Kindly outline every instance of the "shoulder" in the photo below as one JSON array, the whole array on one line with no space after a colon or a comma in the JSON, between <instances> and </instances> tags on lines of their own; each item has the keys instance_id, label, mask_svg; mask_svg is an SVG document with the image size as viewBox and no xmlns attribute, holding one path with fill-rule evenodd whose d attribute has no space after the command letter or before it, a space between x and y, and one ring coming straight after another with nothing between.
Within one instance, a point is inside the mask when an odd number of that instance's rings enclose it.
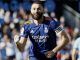
<instances>
[{"instance_id":1,"label":"shoulder","mask_svg":"<svg viewBox=\"0 0 80 60\"><path fill-rule=\"evenodd\" d=\"M24 23L25 24L31 24L32 23L31 20L29 20Z\"/></svg>"},{"instance_id":2,"label":"shoulder","mask_svg":"<svg viewBox=\"0 0 80 60\"><path fill-rule=\"evenodd\" d=\"M55 20L51 20L49 24L51 28L52 27L54 29L55 29L60 26L60 22Z\"/></svg>"},{"instance_id":3,"label":"shoulder","mask_svg":"<svg viewBox=\"0 0 80 60\"><path fill-rule=\"evenodd\" d=\"M60 25L60 22L57 20L52 20L51 19L50 24Z\"/></svg>"},{"instance_id":4,"label":"shoulder","mask_svg":"<svg viewBox=\"0 0 80 60\"><path fill-rule=\"evenodd\" d=\"M24 27L24 30L28 30L30 25L31 24L26 24L24 23L21 28L22 30Z\"/></svg>"},{"instance_id":5,"label":"shoulder","mask_svg":"<svg viewBox=\"0 0 80 60\"><path fill-rule=\"evenodd\" d=\"M25 22L22 27L26 30L30 30L33 25L34 24L30 21L32 20L29 20Z\"/></svg>"},{"instance_id":6,"label":"shoulder","mask_svg":"<svg viewBox=\"0 0 80 60\"><path fill-rule=\"evenodd\" d=\"M32 24L31 20L26 20L28 21L24 21L26 22L22 25L25 26L30 26L28 25Z\"/></svg>"}]
</instances>

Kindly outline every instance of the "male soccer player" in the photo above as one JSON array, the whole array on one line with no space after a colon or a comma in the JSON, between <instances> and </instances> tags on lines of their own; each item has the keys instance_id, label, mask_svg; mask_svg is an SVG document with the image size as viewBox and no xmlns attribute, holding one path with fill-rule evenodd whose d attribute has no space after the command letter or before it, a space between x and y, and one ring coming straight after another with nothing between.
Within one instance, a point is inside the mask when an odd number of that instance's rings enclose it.
<instances>
[{"instance_id":1,"label":"male soccer player","mask_svg":"<svg viewBox=\"0 0 80 60\"><path fill-rule=\"evenodd\" d=\"M57 60L56 57L56 53L60 50L68 43L69 39L67 35L64 31L59 25L59 22L54 20L48 21L44 21L43 16L43 11L44 13L43 8L43 7L39 2L35 2L32 4L31 11L31 15L33 19L33 23L29 24L24 24L22 28L21 27L21 32L19 38L19 40L17 36L14 37L14 41L16 41L16 44L19 50L22 52L24 51L24 49L27 39L27 37L29 37L31 42L32 42L32 46L30 46L29 51L29 60ZM62 43L57 45L56 44L56 33L57 33L60 32L62 37Z\"/></svg>"}]
</instances>

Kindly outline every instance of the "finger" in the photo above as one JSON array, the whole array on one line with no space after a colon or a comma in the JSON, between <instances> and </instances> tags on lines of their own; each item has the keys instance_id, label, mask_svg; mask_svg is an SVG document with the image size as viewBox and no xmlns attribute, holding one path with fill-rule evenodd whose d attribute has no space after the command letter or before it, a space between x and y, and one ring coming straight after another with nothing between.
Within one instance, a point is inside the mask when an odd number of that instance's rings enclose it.
<instances>
[{"instance_id":1,"label":"finger","mask_svg":"<svg viewBox=\"0 0 80 60\"><path fill-rule=\"evenodd\" d=\"M49 53L45 56L48 58L52 57L51 56L51 54Z\"/></svg>"}]
</instances>

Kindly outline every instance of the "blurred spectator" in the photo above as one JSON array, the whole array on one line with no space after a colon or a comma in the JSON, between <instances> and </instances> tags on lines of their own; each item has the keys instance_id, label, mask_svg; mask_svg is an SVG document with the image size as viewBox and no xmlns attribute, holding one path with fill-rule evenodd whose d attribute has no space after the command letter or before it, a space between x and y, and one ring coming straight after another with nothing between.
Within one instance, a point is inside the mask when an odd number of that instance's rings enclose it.
<instances>
[{"instance_id":1,"label":"blurred spectator","mask_svg":"<svg viewBox=\"0 0 80 60\"><path fill-rule=\"evenodd\" d=\"M26 11L22 6L20 6L19 13L20 17L25 20L27 21L29 19L30 11Z\"/></svg>"},{"instance_id":2,"label":"blurred spectator","mask_svg":"<svg viewBox=\"0 0 80 60\"><path fill-rule=\"evenodd\" d=\"M31 6L31 3L29 1L25 2L24 0L23 4L23 8L27 11L29 11Z\"/></svg>"},{"instance_id":3,"label":"blurred spectator","mask_svg":"<svg viewBox=\"0 0 80 60\"><path fill-rule=\"evenodd\" d=\"M0 11L0 27L1 29L4 24L4 9L1 8Z\"/></svg>"},{"instance_id":4,"label":"blurred spectator","mask_svg":"<svg viewBox=\"0 0 80 60\"><path fill-rule=\"evenodd\" d=\"M10 11L6 11L4 17L4 22L7 24L11 23L10 22Z\"/></svg>"},{"instance_id":5,"label":"blurred spectator","mask_svg":"<svg viewBox=\"0 0 80 60\"><path fill-rule=\"evenodd\" d=\"M72 48L71 43L70 41L69 44L59 52L58 51L58 55L60 55L60 58L58 59L63 60L71 60L71 46Z\"/></svg>"},{"instance_id":6,"label":"blurred spectator","mask_svg":"<svg viewBox=\"0 0 80 60\"><path fill-rule=\"evenodd\" d=\"M0 18L4 19L2 18L4 18L4 9L2 8L0 8Z\"/></svg>"},{"instance_id":7,"label":"blurred spectator","mask_svg":"<svg viewBox=\"0 0 80 60\"><path fill-rule=\"evenodd\" d=\"M80 60L80 51L79 53L80 49L80 34L79 32L79 37L77 37L77 38L74 42L72 52L72 60Z\"/></svg>"},{"instance_id":8,"label":"blurred spectator","mask_svg":"<svg viewBox=\"0 0 80 60\"><path fill-rule=\"evenodd\" d=\"M60 50L57 55L58 60L71 60L71 49L72 49L72 42L71 39L69 38L70 40L69 43L62 50ZM61 35L60 34L58 38L57 44L60 44L63 41L61 40ZM66 32L69 33L65 30ZM70 37L70 36L69 36Z\"/></svg>"},{"instance_id":9,"label":"blurred spectator","mask_svg":"<svg viewBox=\"0 0 80 60\"><path fill-rule=\"evenodd\" d=\"M18 9L19 5L18 2L16 0L12 0L14 1L11 1L10 6L11 11L18 11L19 7Z\"/></svg>"},{"instance_id":10,"label":"blurred spectator","mask_svg":"<svg viewBox=\"0 0 80 60\"><path fill-rule=\"evenodd\" d=\"M52 19L57 21L57 19L55 13L56 12L51 12L50 15Z\"/></svg>"},{"instance_id":11,"label":"blurred spectator","mask_svg":"<svg viewBox=\"0 0 80 60\"><path fill-rule=\"evenodd\" d=\"M4 20L4 9L0 8L0 41L3 34L2 34L4 23L5 25Z\"/></svg>"},{"instance_id":12,"label":"blurred spectator","mask_svg":"<svg viewBox=\"0 0 80 60\"><path fill-rule=\"evenodd\" d=\"M3 8L3 3L4 2L0 1L0 8Z\"/></svg>"},{"instance_id":13,"label":"blurred spectator","mask_svg":"<svg viewBox=\"0 0 80 60\"><path fill-rule=\"evenodd\" d=\"M2 37L2 42L0 44L1 56L1 60L11 60L15 59L15 50L13 49L15 49L14 46L14 45L11 41L10 35L9 37L7 34L4 34L3 39Z\"/></svg>"},{"instance_id":14,"label":"blurred spectator","mask_svg":"<svg viewBox=\"0 0 80 60\"><path fill-rule=\"evenodd\" d=\"M6 58L6 48L5 50L6 45L4 39L5 38L2 38L0 44L0 60L6 60L7 56Z\"/></svg>"},{"instance_id":15,"label":"blurred spectator","mask_svg":"<svg viewBox=\"0 0 80 60\"><path fill-rule=\"evenodd\" d=\"M79 28L77 27L75 27L73 33L73 38L74 40L79 37Z\"/></svg>"},{"instance_id":16,"label":"blurred spectator","mask_svg":"<svg viewBox=\"0 0 80 60\"><path fill-rule=\"evenodd\" d=\"M47 20L51 20L53 19L49 16L48 9L46 8L44 8L44 19Z\"/></svg>"},{"instance_id":17,"label":"blurred spectator","mask_svg":"<svg viewBox=\"0 0 80 60\"><path fill-rule=\"evenodd\" d=\"M65 20L64 16L61 16L60 19L61 26L64 27L65 25Z\"/></svg>"},{"instance_id":18,"label":"blurred spectator","mask_svg":"<svg viewBox=\"0 0 80 60\"><path fill-rule=\"evenodd\" d=\"M44 7L48 9L49 12L51 12L55 10L55 4L53 0L47 0L44 5Z\"/></svg>"},{"instance_id":19,"label":"blurred spectator","mask_svg":"<svg viewBox=\"0 0 80 60\"><path fill-rule=\"evenodd\" d=\"M14 60L15 58L15 50L14 45L11 40L9 36L6 34L4 34L4 37L3 37L5 41L6 46L5 49L6 47L6 52L7 60Z\"/></svg>"},{"instance_id":20,"label":"blurred spectator","mask_svg":"<svg viewBox=\"0 0 80 60\"><path fill-rule=\"evenodd\" d=\"M12 14L13 19L13 23L16 23L14 24L19 23L19 20L17 16L18 16L17 13L18 12L13 12L13 16Z\"/></svg>"},{"instance_id":21,"label":"blurred spectator","mask_svg":"<svg viewBox=\"0 0 80 60\"><path fill-rule=\"evenodd\" d=\"M8 3L4 3L4 7L3 7L5 11L9 11L9 4Z\"/></svg>"},{"instance_id":22,"label":"blurred spectator","mask_svg":"<svg viewBox=\"0 0 80 60\"><path fill-rule=\"evenodd\" d=\"M7 34L11 37L11 30L9 26L10 25L5 24L3 27L3 31L2 31L4 36L5 32Z\"/></svg>"}]
</instances>

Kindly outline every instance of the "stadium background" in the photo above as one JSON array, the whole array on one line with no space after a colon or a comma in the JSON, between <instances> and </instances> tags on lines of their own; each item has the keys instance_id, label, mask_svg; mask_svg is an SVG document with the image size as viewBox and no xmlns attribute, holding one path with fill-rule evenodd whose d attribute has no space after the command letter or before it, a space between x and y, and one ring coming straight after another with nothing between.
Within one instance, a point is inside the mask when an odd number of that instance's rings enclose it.
<instances>
[{"instance_id":1,"label":"stadium background","mask_svg":"<svg viewBox=\"0 0 80 60\"><path fill-rule=\"evenodd\" d=\"M28 55L26 54L29 54L25 51L27 51L27 46L24 53L20 53L15 46L14 41L13 43L13 39L14 35L19 34L20 30L20 28L27 20L31 20L32 19L30 15L30 10L31 4L35 1L37 0L0 0L0 60L10 60L10 59L12 60L14 58L16 60L25 60L29 57L27 57ZM80 35L80 13L79 15L80 11L80 1L78 0L41 0L44 7L44 9L45 13L44 11L45 20L49 20L53 19L58 20L60 21L62 26L65 28L66 32L70 35L71 39L71 40L67 46L65 48L58 52L57 56L58 60L67 59L69 60L71 57L71 52L74 40L80 36L79 33ZM60 39L59 37L57 43L60 43Z\"/></svg>"}]
</instances>

